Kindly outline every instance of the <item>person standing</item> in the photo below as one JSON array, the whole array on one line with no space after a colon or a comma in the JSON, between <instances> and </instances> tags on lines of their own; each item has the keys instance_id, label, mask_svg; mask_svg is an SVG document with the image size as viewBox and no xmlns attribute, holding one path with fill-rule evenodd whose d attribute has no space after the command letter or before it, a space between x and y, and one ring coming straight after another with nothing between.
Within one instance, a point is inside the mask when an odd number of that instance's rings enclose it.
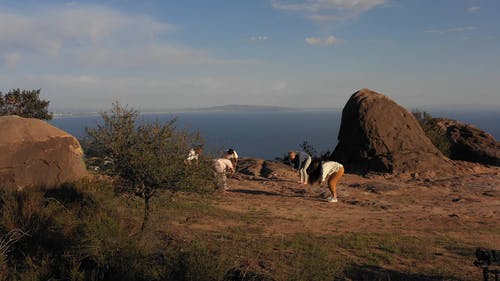
<instances>
[{"instance_id":1,"label":"person standing","mask_svg":"<svg viewBox=\"0 0 500 281\"><path fill-rule=\"evenodd\" d=\"M305 152L301 151L290 151L289 154L289 158L292 163L294 163L294 167L299 171L300 177L300 181L299 183L303 184L307 184L308 182L308 175L307 170L309 166L311 163L311 156Z\"/></svg>"},{"instance_id":2,"label":"person standing","mask_svg":"<svg viewBox=\"0 0 500 281\"><path fill-rule=\"evenodd\" d=\"M309 183L314 184L320 181L320 185L323 185L325 181L327 181L328 187L331 193L331 195L327 198L328 202L338 202L336 188L337 183L343 175L345 171L344 166L338 162L332 161L325 161L318 167L318 171L313 172Z\"/></svg>"},{"instance_id":3,"label":"person standing","mask_svg":"<svg viewBox=\"0 0 500 281\"><path fill-rule=\"evenodd\" d=\"M216 178L217 182L218 190L222 192L223 192L228 189L227 188L227 173L233 174L234 172L234 168L232 164L231 160L223 158L219 158L214 160L213 164L214 174Z\"/></svg>"}]
</instances>

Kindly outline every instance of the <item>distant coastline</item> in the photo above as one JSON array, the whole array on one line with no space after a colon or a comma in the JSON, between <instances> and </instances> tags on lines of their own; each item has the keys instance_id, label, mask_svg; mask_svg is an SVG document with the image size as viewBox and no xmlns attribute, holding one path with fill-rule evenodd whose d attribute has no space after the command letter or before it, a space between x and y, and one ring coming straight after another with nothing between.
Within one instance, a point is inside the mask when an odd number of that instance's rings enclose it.
<instances>
[{"instance_id":1,"label":"distant coastline","mask_svg":"<svg viewBox=\"0 0 500 281\"><path fill-rule=\"evenodd\" d=\"M208 150L218 150L228 147L235 148L241 156L250 156L265 159L272 159L291 149L299 149L298 145L307 140L312 145L320 152L334 149L337 142L337 138L341 120L341 110L328 109L323 111L311 110L279 111L251 110L220 110L216 107L215 110L206 110L181 111L165 113L143 112L144 120L153 120L157 118L162 121L178 117L178 127L200 132L206 142ZM497 124L500 117L500 112L437 112L431 111L432 116L445 117L471 124L492 135L498 140L500 136L500 129ZM81 114L55 118L48 122L79 138L86 136L85 127L94 127L102 118L95 113L87 116Z\"/></svg>"},{"instance_id":2,"label":"distant coastline","mask_svg":"<svg viewBox=\"0 0 500 281\"><path fill-rule=\"evenodd\" d=\"M261 112L341 112L343 108L299 108L278 106L250 105L231 104L227 105L195 108L183 108L157 109L137 108L141 114L149 115L154 114L200 113L236 113L240 112L244 113ZM407 110L412 111L415 109L431 113L435 117L440 117L449 118L458 114L465 113L469 114L474 113L481 114L500 113L500 108L495 106L481 105L426 105L417 107L406 107ZM89 117L98 116L102 110L92 109L85 110L79 109L66 109L63 108L54 110L53 117L57 119L61 118L84 117Z\"/></svg>"},{"instance_id":3,"label":"distant coastline","mask_svg":"<svg viewBox=\"0 0 500 281\"><path fill-rule=\"evenodd\" d=\"M193 108L186 108L157 110L139 109L140 113L145 115L156 114L194 113L221 113L225 112L229 113L246 112L244 113L259 112L326 112L324 111L338 112L342 110L339 108L298 108L275 106L247 105L241 105L234 104L230 105L226 105L209 107ZM82 117L88 117L99 116L100 111L70 110L66 109L64 110L59 110L53 113L53 117L57 119L61 118Z\"/></svg>"}]
</instances>

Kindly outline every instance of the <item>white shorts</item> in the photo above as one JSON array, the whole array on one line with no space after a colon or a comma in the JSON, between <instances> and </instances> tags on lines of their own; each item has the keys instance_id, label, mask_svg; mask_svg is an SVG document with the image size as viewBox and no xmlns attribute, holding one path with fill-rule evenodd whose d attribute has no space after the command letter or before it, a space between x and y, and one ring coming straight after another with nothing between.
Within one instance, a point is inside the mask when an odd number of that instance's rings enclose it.
<instances>
[{"instance_id":1,"label":"white shorts","mask_svg":"<svg viewBox=\"0 0 500 281\"><path fill-rule=\"evenodd\" d=\"M325 161L327 162L323 162L321 166L321 173L322 177L321 178L321 182L324 182L328 177L334 173L337 173L342 167L343 169L343 165L337 162L333 161Z\"/></svg>"}]
</instances>

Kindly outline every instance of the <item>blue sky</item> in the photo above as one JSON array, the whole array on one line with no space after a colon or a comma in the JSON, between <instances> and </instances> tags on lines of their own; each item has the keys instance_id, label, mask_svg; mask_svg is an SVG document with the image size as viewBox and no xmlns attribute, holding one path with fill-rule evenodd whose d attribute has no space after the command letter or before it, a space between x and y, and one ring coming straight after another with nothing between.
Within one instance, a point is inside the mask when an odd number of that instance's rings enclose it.
<instances>
[{"instance_id":1,"label":"blue sky","mask_svg":"<svg viewBox=\"0 0 500 281\"><path fill-rule=\"evenodd\" d=\"M174 0L42 1L0 1L0 89L4 92L12 88L41 88L43 97L50 100L52 109L106 109L116 100L143 110L200 107L229 104L273 105L296 107L342 108L352 93L366 87L383 93L408 108L451 105L455 107L500 108L500 0L335 0Z\"/></svg>"}]
</instances>

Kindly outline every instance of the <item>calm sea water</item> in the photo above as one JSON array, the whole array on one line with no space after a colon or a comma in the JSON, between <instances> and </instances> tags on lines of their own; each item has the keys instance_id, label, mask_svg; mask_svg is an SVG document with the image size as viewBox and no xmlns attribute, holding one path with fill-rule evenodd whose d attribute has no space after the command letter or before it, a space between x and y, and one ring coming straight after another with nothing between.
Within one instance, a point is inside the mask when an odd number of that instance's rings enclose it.
<instances>
[{"instance_id":1,"label":"calm sea water","mask_svg":"<svg viewBox=\"0 0 500 281\"><path fill-rule=\"evenodd\" d=\"M249 156L270 159L281 157L291 149L298 149L302 141L307 141L316 148L319 152L332 151L336 146L341 117L341 111L308 111L300 112L198 112L167 114L145 115L145 120L157 118L162 122L178 116L178 126L194 131L199 131L206 141L207 149L213 151L230 148L234 148L240 156ZM431 112L434 117L446 117L475 125L491 134L498 140L500 136L500 112ZM85 136L85 127L93 127L100 121L100 117L95 116L91 117L70 117L54 119L49 122L79 138Z\"/></svg>"}]
</instances>

